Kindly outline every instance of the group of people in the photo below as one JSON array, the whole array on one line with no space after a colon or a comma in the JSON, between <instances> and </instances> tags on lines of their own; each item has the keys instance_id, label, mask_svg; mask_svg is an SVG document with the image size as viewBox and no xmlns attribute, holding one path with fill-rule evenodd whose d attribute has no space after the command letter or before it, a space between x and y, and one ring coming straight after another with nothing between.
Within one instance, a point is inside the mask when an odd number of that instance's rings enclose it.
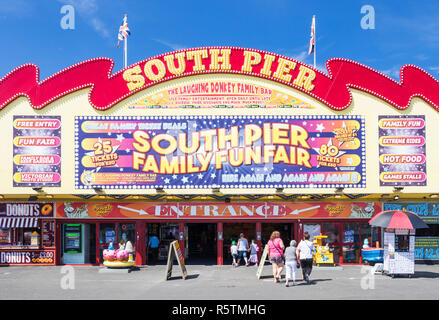
<instances>
[{"instance_id":1,"label":"group of people","mask_svg":"<svg viewBox=\"0 0 439 320\"><path fill-rule=\"evenodd\" d=\"M280 236L280 232L273 231L267 244L269 249L269 259L272 265L273 269L274 282L280 282L284 265L286 270L285 286L289 286L290 279L295 286L296 282L296 277L297 269L301 267L302 269L303 280L310 284L310 275L312 270L314 245L310 240L310 234L307 232L304 233L304 239L297 244L296 240L291 240L289 246L285 248L285 246ZM249 244L243 233L241 233L238 242L233 241L230 249L233 259L233 267L239 266L242 259L244 259L246 267L253 263L258 266L258 256L259 248L254 239L249 246ZM247 257L247 252L251 253L249 259Z\"/></svg>"},{"instance_id":2,"label":"group of people","mask_svg":"<svg viewBox=\"0 0 439 320\"><path fill-rule=\"evenodd\" d=\"M232 244L230 248L230 252L232 256L233 260L232 266L236 267L240 265L242 259L244 259L245 265L248 266L252 263L257 266L258 264L258 256L259 248L254 239L251 240L251 245L245 237L243 233L241 233L238 242L232 240ZM249 253L249 258L247 257L247 253Z\"/></svg>"},{"instance_id":3,"label":"group of people","mask_svg":"<svg viewBox=\"0 0 439 320\"><path fill-rule=\"evenodd\" d=\"M314 245L310 240L310 236L308 232L304 232L304 239L297 244L296 240L291 240L289 245L286 249L278 231L273 231L268 242L270 262L272 263L273 270L274 282L280 282L281 278L281 274L285 264L286 271L285 286L288 287L291 278L294 286L296 283L296 276L297 268L301 266L302 270L303 280L310 284L310 275L312 270Z\"/></svg>"}]
</instances>

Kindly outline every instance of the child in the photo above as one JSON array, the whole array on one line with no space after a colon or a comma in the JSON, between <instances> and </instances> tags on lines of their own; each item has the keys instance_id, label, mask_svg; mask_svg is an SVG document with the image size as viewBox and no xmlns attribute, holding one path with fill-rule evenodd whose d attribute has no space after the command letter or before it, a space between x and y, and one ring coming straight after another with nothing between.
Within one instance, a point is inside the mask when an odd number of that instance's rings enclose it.
<instances>
[{"instance_id":1,"label":"child","mask_svg":"<svg viewBox=\"0 0 439 320\"><path fill-rule=\"evenodd\" d=\"M252 242L250 246L250 257L247 265L251 264L249 263L254 263L256 267L257 265L258 267L258 256L259 248L254 239L252 239Z\"/></svg>"},{"instance_id":2,"label":"child","mask_svg":"<svg viewBox=\"0 0 439 320\"><path fill-rule=\"evenodd\" d=\"M235 241L232 241L232 244L230 248L230 251L233 258L233 262L232 264L235 268L237 265L236 260L238 257L238 248Z\"/></svg>"}]
</instances>

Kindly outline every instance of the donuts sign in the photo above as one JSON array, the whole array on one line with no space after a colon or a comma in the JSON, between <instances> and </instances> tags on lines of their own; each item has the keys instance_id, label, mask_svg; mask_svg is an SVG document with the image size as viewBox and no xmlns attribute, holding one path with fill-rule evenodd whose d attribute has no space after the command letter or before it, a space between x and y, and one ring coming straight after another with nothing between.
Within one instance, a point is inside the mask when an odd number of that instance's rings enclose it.
<instances>
[{"instance_id":1,"label":"donuts sign","mask_svg":"<svg viewBox=\"0 0 439 320\"><path fill-rule=\"evenodd\" d=\"M36 218L47 217L54 217L54 207L53 203L0 203L0 217L5 217L9 218L22 217Z\"/></svg>"}]
</instances>

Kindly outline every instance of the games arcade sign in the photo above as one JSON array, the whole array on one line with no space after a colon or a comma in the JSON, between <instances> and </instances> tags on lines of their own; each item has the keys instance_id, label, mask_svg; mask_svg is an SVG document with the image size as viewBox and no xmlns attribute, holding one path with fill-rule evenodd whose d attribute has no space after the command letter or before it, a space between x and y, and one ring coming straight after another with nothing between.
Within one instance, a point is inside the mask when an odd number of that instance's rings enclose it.
<instances>
[{"instance_id":1,"label":"games arcade sign","mask_svg":"<svg viewBox=\"0 0 439 320\"><path fill-rule=\"evenodd\" d=\"M260 50L231 47L203 47L162 54L136 63L112 75L114 61L107 58L98 58L87 60L60 71L43 81L39 82L39 68L33 64L25 64L13 70L0 80L0 110L20 96L27 97L32 107L36 109L41 109L50 103L72 92L86 88L92 88L89 93L89 103L98 110L107 110L119 102L138 92L162 82L194 75L223 73L245 75L266 79L283 84L300 91L320 101L334 110L344 110L351 104L351 87L378 97L398 109L407 109L413 97L420 97L437 110L439 109L439 82L426 71L413 65L406 65L401 68L401 81L398 82L379 72L356 62L340 58L331 59L326 62L327 74L293 59Z\"/></svg>"}]
</instances>

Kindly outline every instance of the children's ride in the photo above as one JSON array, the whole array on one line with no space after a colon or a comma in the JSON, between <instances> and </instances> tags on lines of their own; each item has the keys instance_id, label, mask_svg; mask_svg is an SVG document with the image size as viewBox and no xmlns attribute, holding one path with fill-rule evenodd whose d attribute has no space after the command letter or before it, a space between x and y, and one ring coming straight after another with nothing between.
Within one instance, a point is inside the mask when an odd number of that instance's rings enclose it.
<instances>
[{"instance_id":1,"label":"children's ride","mask_svg":"<svg viewBox=\"0 0 439 320\"><path fill-rule=\"evenodd\" d=\"M333 254L330 250L328 246L329 245L323 246L322 241L322 239L328 238L328 236L322 235L321 232L319 236L314 236L314 240L313 242L315 249L314 260L318 267L322 264L329 265L333 265L335 266L333 258Z\"/></svg>"},{"instance_id":2,"label":"children's ride","mask_svg":"<svg viewBox=\"0 0 439 320\"><path fill-rule=\"evenodd\" d=\"M130 267L135 264L132 253L127 251L123 245L118 249L114 251L114 244L110 243L109 247L103 251L104 264L106 267L117 268L121 268Z\"/></svg>"}]
</instances>

